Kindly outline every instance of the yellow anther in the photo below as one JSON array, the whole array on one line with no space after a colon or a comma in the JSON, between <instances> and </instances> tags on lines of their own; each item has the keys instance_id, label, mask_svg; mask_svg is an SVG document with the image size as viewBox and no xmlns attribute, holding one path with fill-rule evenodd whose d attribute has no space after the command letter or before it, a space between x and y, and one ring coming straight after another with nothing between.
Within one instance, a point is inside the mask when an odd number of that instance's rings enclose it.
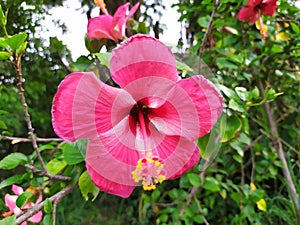
<instances>
[{"instance_id":1,"label":"yellow anther","mask_svg":"<svg viewBox=\"0 0 300 225\"><path fill-rule=\"evenodd\" d=\"M148 152L146 157L145 155L145 157L138 160L137 165L135 169L132 173L132 177L135 182L141 182L142 185L144 190L153 190L156 188L156 184L161 183L166 179L165 175L164 174L163 167L164 167L161 159L157 156L152 156L152 152Z\"/></svg>"}]
</instances>

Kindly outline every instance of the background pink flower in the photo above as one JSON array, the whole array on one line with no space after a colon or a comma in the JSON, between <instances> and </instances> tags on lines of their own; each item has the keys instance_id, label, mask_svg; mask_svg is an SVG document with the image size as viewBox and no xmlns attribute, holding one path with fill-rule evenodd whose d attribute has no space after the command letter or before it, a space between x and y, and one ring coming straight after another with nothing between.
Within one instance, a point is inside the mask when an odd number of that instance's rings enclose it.
<instances>
[{"instance_id":1,"label":"background pink flower","mask_svg":"<svg viewBox=\"0 0 300 225\"><path fill-rule=\"evenodd\" d=\"M13 214L19 215L20 214L24 211L23 210L27 209L35 205L40 203L42 200L42 195L41 191L39 191L39 195L35 203L31 202L26 202L21 209L16 205L16 201L19 195L20 195L24 192L23 188L16 185L12 185L12 190L15 195L6 194L5 197L5 203L8 208L9 208L9 212L5 212L1 214L4 216L9 216ZM33 223L39 223L42 219L42 213L41 211L36 214L27 220ZM27 223L26 221L21 224L22 225L27 225ZM38 189L34 188L35 191Z\"/></svg>"},{"instance_id":2,"label":"background pink flower","mask_svg":"<svg viewBox=\"0 0 300 225\"><path fill-rule=\"evenodd\" d=\"M190 169L199 161L200 155L196 140L209 132L222 112L223 99L210 82L200 75L181 80L177 73L176 61L171 51L161 42L147 35L135 35L128 39L113 50L110 62L110 69L113 80L122 88L114 88L103 83L92 73L75 72L69 75L62 81L54 98L52 112L54 130L58 136L70 141L84 138L89 140L86 156L86 167L93 181L102 191L123 197L128 197L140 181L145 190L154 189L156 184L166 179L175 179Z\"/></svg>"},{"instance_id":3,"label":"background pink flower","mask_svg":"<svg viewBox=\"0 0 300 225\"><path fill-rule=\"evenodd\" d=\"M125 3L125 4L119 7L116 11L114 15L115 16L112 16L108 14L101 15L97 17L89 19L88 24L87 30L89 39L90 38L105 38L110 39L116 42L124 37L125 37L125 33L126 23L129 18L135 13L139 6L139 3L135 4L129 12L128 11L128 10L130 3Z\"/></svg>"},{"instance_id":4,"label":"background pink flower","mask_svg":"<svg viewBox=\"0 0 300 225\"><path fill-rule=\"evenodd\" d=\"M276 10L276 6L277 0L249 0L248 5L248 7L244 8L242 8L239 12L237 16L238 19L244 22L249 22L251 25L255 23L260 17L260 13L261 13L267 16L273 16Z\"/></svg>"}]
</instances>

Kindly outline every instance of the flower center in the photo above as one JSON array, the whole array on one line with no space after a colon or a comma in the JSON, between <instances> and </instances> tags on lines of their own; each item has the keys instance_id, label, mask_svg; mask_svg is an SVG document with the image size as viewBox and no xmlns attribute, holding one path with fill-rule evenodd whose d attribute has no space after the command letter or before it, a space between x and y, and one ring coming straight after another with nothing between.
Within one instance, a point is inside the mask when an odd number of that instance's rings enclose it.
<instances>
[{"instance_id":1,"label":"flower center","mask_svg":"<svg viewBox=\"0 0 300 225\"><path fill-rule=\"evenodd\" d=\"M149 151L146 156L138 160L138 162L136 168L132 173L132 176L135 182L141 182L142 185L144 190L153 190L156 188L156 184L161 183L166 179L163 169L164 166L161 159L157 156L153 156L151 151Z\"/></svg>"}]
</instances>

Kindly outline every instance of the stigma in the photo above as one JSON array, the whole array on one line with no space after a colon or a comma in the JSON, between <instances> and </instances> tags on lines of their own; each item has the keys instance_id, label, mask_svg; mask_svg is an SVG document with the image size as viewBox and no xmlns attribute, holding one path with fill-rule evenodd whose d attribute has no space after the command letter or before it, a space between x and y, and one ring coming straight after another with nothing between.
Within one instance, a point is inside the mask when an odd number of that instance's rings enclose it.
<instances>
[{"instance_id":1,"label":"stigma","mask_svg":"<svg viewBox=\"0 0 300 225\"><path fill-rule=\"evenodd\" d=\"M151 151L149 152L148 152L146 156L138 160L137 165L135 169L132 173L132 177L135 182L141 182L142 185L144 190L152 190L156 189L156 185L163 182L166 178L164 174L163 168L164 166L162 160L157 156L153 156Z\"/></svg>"}]
</instances>

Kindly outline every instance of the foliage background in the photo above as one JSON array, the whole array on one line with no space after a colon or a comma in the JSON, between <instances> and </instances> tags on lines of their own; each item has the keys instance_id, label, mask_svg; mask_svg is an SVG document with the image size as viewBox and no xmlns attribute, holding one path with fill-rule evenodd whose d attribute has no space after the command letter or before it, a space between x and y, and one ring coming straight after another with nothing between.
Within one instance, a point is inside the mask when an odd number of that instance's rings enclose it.
<instances>
[{"instance_id":1,"label":"foliage background","mask_svg":"<svg viewBox=\"0 0 300 225\"><path fill-rule=\"evenodd\" d=\"M220 2L213 19L212 28L205 43L201 61L197 57L207 28L211 14L215 7L215 2L203 0L181 0L174 6L181 15L179 19L183 25L182 36L178 43L178 59L190 66L194 70L178 67L185 76L202 73L219 87L225 99L224 115L216 129L220 134L221 148L217 144L209 147L218 152L217 156L206 163L204 159L192 170L179 179L165 182L152 192L143 192L139 186L130 198L123 199L103 193L97 196L96 192L89 190L84 199L79 189L62 199L57 208L57 224L223 224L298 224L299 220L289 190L291 183L287 182L283 172L284 168L288 169L296 188L299 207L300 179L300 114L299 110L300 102L300 56L300 10L295 5L296 1L278 0L278 7L274 17L264 17L268 30L269 37L262 41L259 31L256 27L237 20L236 16L239 10L246 5L248 1L224 0ZM82 70L99 70L99 75L106 69L93 54L83 56L72 62L71 53L61 41L54 37L46 42L38 34L41 21L47 13L49 8L63 5L64 1L1 0L2 9L9 9L7 30L12 34L23 32L29 33L27 50L22 59L25 93L35 131L38 137L54 137L51 122L50 111L52 100L59 83L69 71ZM15 72L10 61L0 61L0 130L3 136L28 137L22 106L16 88ZM72 177L71 183L77 183L84 170L83 161L73 161L72 156L83 147L79 144L60 144L56 142L46 143L40 143L39 148L50 172L58 167L62 168L57 173ZM68 182L46 180L20 165L12 170L0 170L0 185L11 176L24 173L29 175L18 181L19 185L26 187L30 185L43 187L44 196L50 196L67 186ZM141 22L132 27L129 34L137 32L147 33L152 29L157 37L163 30L163 26L153 20L147 11L142 11L134 17ZM34 159L31 146L27 143L14 143L3 139L0 143L0 159L14 152L21 152ZM153 7L155 13L163 13L165 0L143 1L146 9ZM3 201L5 193L10 192L10 186L0 189L0 212L7 210ZM210 138L206 136L197 142L204 152ZM117 6L114 1L106 1L108 9L114 12ZM91 10L94 6L92 1L82 0L82 5ZM279 156L282 149L287 163L287 168ZM21 8L22 1L35 8Z\"/></svg>"}]
</instances>

